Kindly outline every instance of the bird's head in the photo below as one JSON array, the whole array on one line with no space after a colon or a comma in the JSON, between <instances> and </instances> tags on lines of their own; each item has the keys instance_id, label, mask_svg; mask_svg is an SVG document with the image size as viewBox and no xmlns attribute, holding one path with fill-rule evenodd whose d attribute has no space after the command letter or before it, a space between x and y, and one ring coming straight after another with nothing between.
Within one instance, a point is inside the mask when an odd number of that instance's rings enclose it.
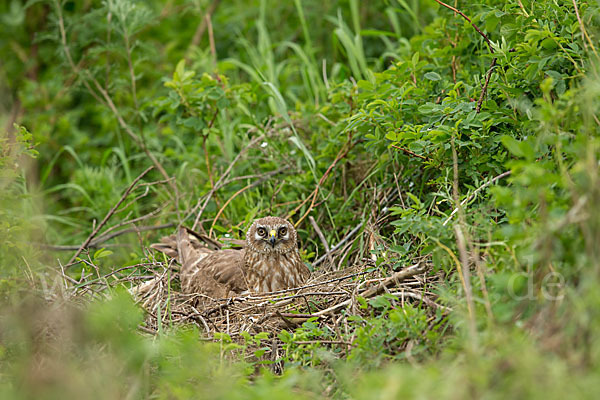
<instances>
[{"instance_id":1,"label":"bird's head","mask_svg":"<svg viewBox=\"0 0 600 400\"><path fill-rule=\"evenodd\" d=\"M279 217L266 217L255 220L249 229L246 236L247 246L255 251L267 253L273 252L282 253L286 253L296 248L296 242L297 238L295 229L291 223Z\"/></svg>"}]
</instances>

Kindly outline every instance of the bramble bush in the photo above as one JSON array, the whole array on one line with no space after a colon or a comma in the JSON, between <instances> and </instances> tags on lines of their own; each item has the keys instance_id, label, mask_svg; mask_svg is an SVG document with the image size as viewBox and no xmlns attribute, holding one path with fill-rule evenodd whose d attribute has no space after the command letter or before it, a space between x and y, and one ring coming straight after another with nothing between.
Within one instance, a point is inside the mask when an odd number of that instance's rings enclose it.
<instances>
[{"instance_id":1,"label":"bramble bush","mask_svg":"<svg viewBox=\"0 0 600 400\"><path fill-rule=\"evenodd\" d=\"M442 4L438 1L209 1L19 1L1 3L0 123L5 127L0 154L0 294L4 303L0 323L0 389L5 397L274 398L396 398L401 396L458 398L555 397L597 398L600 360L600 218L599 135L598 4L585 1L483 1ZM341 268L367 256L388 273L428 256L440 281L428 287L441 307L431 316L420 302L402 303L393 294L358 300L362 317L353 316L343 336L351 344L346 351L326 343L334 335L312 320L280 334L285 352L278 361L260 359L270 340L267 334L247 335L239 345L224 333L214 342L201 342L198 328L165 322L155 337L136 331L144 315L124 291L128 281L107 288L90 303L67 298L61 269L139 174L153 166L106 226L114 233L132 223L139 229L96 242L69 267L66 276L79 284L90 271L89 259L105 273L150 260L145 246L180 223L220 236L240 238L253 217L269 214L289 216L297 225L305 261L312 262L325 252L307 216L313 216L329 244L339 242L353 227L363 224L355 242L338 261ZM276 362L285 366L281 376L270 371ZM260 349L247 358L244 347Z\"/></svg>"}]
</instances>

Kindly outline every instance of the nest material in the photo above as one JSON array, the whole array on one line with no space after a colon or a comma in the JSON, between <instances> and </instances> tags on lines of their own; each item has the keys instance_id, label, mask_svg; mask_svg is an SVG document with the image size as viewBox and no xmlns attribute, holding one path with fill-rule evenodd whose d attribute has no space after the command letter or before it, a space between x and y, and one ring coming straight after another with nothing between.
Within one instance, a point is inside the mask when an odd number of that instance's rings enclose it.
<instances>
[{"instance_id":1,"label":"nest material","mask_svg":"<svg viewBox=\"0 0 600 400\"><path fill-rule=\"evenodd\" d=\"M204 333L206 339L211 339L215 333L227 333L234 341L244 332L251 334L266 332L277 335L282 329L293 330L311 318L322 324L337 326L341 319L364 312L359 306L357 297L368 299L384 293L390 293L396 296L402 304L406 301L417 302L432 309L445 308L435 302L435 295L428 291L428 287L440 278L427 275L428 265L423 259L412 266L404 268L388 276L383 275L381 268L377 268L371 260L362 260L362 262L340 271L328 272L313 272L313 276L304 286L275 292L256 294L223 299L213 299L206 296L185 294L173 289L173 280L179 280L176 273L169 274L165 273L140 287L133 293L147 312L145 331L156 332L160 323L193 323L198 325Z\"/></svg>"}]
</instances>

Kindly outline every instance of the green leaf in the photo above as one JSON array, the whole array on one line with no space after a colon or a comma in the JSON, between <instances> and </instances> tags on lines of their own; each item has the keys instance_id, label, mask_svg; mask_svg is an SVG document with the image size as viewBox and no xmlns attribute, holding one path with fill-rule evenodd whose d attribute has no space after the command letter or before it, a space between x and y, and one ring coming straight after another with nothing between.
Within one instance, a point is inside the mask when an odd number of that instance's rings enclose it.
<instances>
[{"instance_id":1,"label":"green leaf","mask_svg":"<svg viewBox=\"0 0 600 400\"><path fill-rule=\"evenodd\" d=\"M261 357L265 354L266 350L265 348L262 348L257 350L253 353L256 358L260 358Z\"/></svg>"},{"instance_id":2,"label":"green leaf","mask_svg":"<svg viewBox=\"0 0 600 400\"><path fill-rule=\"evenodd\" d=\"M392 307L390 302L385 296L381 295L369 300L369 304L374 307L377 308L388 308Z\"/></svg>"},{"instance_id":3,"label":"green leaf","mask_svg":"<svg viewBox=\"0 0 600 400\"><path fill-rule=\"evenodd\" d=\"M286 343L290 343L292 340L292 336L288 331L284 330L283 330L278 334L278 338L283 341L282 342Z\"/></svg>"},{"instance_id":4,"label":"green leaf","mask_svg":"<svg viewBox=\"0 0 600 400\"><path fill-rule=\"evenodd\" d=\"M217 340L227 343L231 343L232 341L231 337L229 334L222 332L215 332L214 334L214 338Z\"/></svg>"},{"instance_id":5,"label":"green leaf","mask_svg":"<svg viewBox=\"0 0 600 400\"><path fill-rule=\"evenodd\" d=\"M504 146L514 155L518 157L522 157L525 155L524 154L521 149L518 141L511 136L505 135L501 137L501 141Z\"/></svg>"},{"instance_id":6,"label":"green leaf","mask_svg":"<svg viewBox=\"0 0 600 400\"><path fill-rule=\"evenodd\" d=\"M415 52L412 57L411 62L412 60L413 68L414 66L415 68L419 61L419 52Z\"/></svg>"},{"instance_id":7,"label":"green leaf","mask_svg":"<svg viewBox=\"0 0 600 400\"><path fill-rule=\"evenodd\" d=\"M114 253L112 251L101 248L94 253L93 258L94 259L96 260L101 258L109 256Z\"/></svg>"},{"instance_id":8,"label":"green leaf","mask_svg":"<svg viewBox=\"0 0 600 400\"><path fill-rule=\"evenodd\" d=\"M265 332L260 332L254 336L255 338L261 340L265 340L269 338L269 333Z\"/></svg>"},{"instance_id":9,"label":"green leaf","mask_svg":"<svg viewBox=\"0 0 600 400\"><path fill-rule=\"evenodd\" d=\"M430 72L425 73L424 76L427 79L433 81L437 81L441 80L441 76L438 73L430 71Z\"/></svg>"}]
</instances>

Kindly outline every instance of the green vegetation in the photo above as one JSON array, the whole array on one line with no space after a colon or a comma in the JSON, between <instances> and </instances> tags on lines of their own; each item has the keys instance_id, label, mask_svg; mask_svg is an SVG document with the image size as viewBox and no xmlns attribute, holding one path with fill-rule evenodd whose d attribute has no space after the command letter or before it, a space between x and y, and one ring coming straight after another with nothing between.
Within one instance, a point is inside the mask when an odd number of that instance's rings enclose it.
<instances>
[{"instance_id":1,"label":"green vegetation","mask_svg":"<svg viewBox=\"0 0 600 400\"><path fill-rule=\"evenodd\" d=\"M209 0L37 0L0 3L0 258L0 392L3 398L331 398L597 398L600 391L600 74L598 34L600 6L596 2L540 0L451 2L464 16L433 0L340 1ZM224 333L212 341L200 340L202 327L174 322L167 308L155 334L142 331L144 312L124 289L155 272L156 260L146 247L181 223L215 236L240 238L251 220L269 214L288 216L298 227L304 260L310 264L325 253L315 224L331 247L360 225L344 251L334 254L335 267L348 268L367 258L386 276L423 258L432 265L427 275L440 278L427 288L440 308L432 312L423 301L406 302L389 293L369 299L357 298L361 314L350 317L341 335L350 348L327 344L328 333L314 319L281 333L283 371L260 359L272 339L264 333L234 341ZM131 184L151 166L136 186ZM84 284L96 289L80 293Z\"/></svg>"}]
</instances>

